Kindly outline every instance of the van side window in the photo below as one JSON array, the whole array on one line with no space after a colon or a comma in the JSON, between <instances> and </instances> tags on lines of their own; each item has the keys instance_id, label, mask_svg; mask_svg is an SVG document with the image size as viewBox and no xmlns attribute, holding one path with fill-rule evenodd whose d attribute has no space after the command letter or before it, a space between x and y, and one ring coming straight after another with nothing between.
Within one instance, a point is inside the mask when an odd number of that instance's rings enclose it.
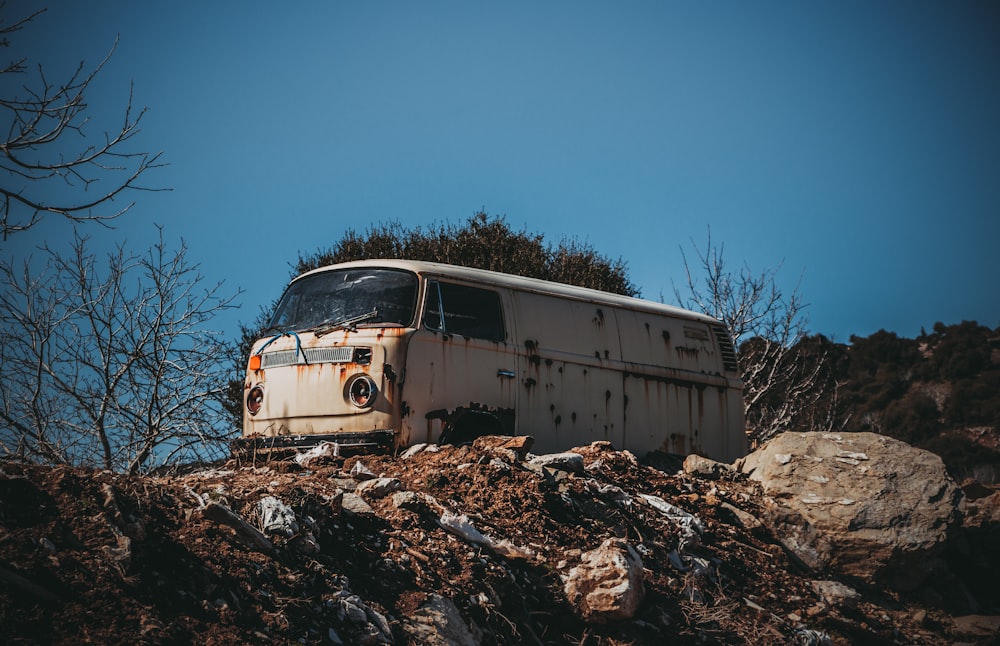
<instances>
[{"instance_id":1,"label":"van side window","mask_svg":"<svg viewBox=\"0 0 1000 646\"><path fill-rule=\"evenodd\" d=\"M446 333L496 341L503 341L505 336L501 306L499 296L495 291L435 281L429 281L427 297L423 320L426 327Z\"/></svg>"}]
</instances>

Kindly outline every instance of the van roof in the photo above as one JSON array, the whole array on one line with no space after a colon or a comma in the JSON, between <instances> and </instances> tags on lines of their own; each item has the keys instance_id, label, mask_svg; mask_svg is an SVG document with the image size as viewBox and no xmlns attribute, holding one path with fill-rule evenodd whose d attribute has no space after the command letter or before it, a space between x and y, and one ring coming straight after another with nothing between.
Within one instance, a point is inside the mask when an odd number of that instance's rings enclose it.
<instances>
[{"instance_id":1,"label":"van roof","mask_svg":"<svg viewBox=\"0 0 1000 646\"><path fill-rule=\"evenodd\" d=\"M408 270L424 276L445 277L488 285L501 286L522 291L555 296L666 315L713 324L720 324L718 320L710 316L674 306L638 298L550 281L486 270L434 262L393 259L369 259L324 266L304 273L294 278L293 282L310 275L346 268L388 268Z\"/></svg>"}]
</instances>

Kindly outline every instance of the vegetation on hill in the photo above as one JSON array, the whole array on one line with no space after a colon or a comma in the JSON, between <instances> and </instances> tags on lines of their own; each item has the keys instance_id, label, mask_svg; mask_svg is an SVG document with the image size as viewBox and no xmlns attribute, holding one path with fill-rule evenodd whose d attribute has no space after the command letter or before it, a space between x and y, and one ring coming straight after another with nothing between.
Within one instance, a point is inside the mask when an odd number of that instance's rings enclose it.
<instances>
[{"instance_id":1,"label":"vegetation on hill","mask_svg":"<svg viewBox=\"0 0 1000 646\"><path fill-rule=\"evenodd\" d=\"M993 329L968 321L952 325L936 323L930 333L924 331L915 339L903 338L892 332L880 330L867 337L851 336L849 344L838 344L820 335L806 337L797 344L791 360L809 362L821 355L828 357L824 378L832 387L826 397L801 414L793 430L813 429L878 432L934 452L942 457L953 476L959 479L973 477L983 482L1000 482L1000 327Z\"/></svg>"},{"instance_id":2,"label":"vegetation on hill","mask_svg":"<svg viewBox=\"0 0 1000 646\"><path fill-rule=\"evenodd\" d=\"M547 244L541 234L513 230L503 217L478 212L461 225L443 224L425 229L420 226L408 230L396 221L375 225L362 234L349 229L340 240L330 247L299 258L294 270L295 275L326 265L371 258L386 258L440 262L542 279L636 297L640 290L628 279L627 265L622 259L612 260L598 253L588 244L572 239L563 239L557 245Z\"/></svg>"}]
</instances>

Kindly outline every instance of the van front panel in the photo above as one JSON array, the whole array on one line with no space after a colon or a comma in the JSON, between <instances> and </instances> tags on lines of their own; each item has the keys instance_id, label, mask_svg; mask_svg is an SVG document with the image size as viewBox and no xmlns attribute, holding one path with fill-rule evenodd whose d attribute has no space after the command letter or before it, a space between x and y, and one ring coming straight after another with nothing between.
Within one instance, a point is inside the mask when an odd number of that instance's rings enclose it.
<instances>
[{"instance_id":1,"label":"van front panel","mask_svg":"<svg viewBox=\"0 0 1000 646\"><path fill-rule=\"evenodd\" d=\"M252 350L244 387L244 437L318 436L333 441L343 434L363 434L378 431L399 432L399 376L404 366L406 346L416 315L418 280L413 272L375 268L354 268L309 274L293 282L282 297L272 320L273 336L259 339Z\"/></svg>"},{"instance_id":2,"label":"van front panel","mask_svg":"<svg viewBox=\"0 0 1000 646\"><path fill-rule=\"evenodd\" d=\"M299 362L291 365L280 365L249 371L245 386L245 399L260 390L259 411L255 414L245 411L244 435L276 436L350 433L398 429L398 390L396 368L404 360L406 336L411 332L397 327L383 330L344 331L325 338L284 338L269 345L260 355L265 365L269 354L299 355ZM344 350L344 355L363 360L307 362L307 356L317 350ZM371 383L357 383L367 377Z\"/></svg>"}]
</instances>

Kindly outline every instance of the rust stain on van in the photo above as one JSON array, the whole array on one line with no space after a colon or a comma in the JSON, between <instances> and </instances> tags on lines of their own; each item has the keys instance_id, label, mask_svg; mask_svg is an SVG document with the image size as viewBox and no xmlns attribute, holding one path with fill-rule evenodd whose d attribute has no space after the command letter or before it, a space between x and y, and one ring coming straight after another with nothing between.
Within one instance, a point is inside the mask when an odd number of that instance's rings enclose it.
<instances>
[{"instance_id":1,"label":"rust stain on van","mask_svg":"<svg viewBox=\"0 0 1000 646\"><path fill-rule=\"evenodd\" d=\"M678 356L682 358L687 357L692 359L697 360L700 352L700 348L695 347L691 346L678 346L674 349Z\"/></svg>"}]
</instances>

